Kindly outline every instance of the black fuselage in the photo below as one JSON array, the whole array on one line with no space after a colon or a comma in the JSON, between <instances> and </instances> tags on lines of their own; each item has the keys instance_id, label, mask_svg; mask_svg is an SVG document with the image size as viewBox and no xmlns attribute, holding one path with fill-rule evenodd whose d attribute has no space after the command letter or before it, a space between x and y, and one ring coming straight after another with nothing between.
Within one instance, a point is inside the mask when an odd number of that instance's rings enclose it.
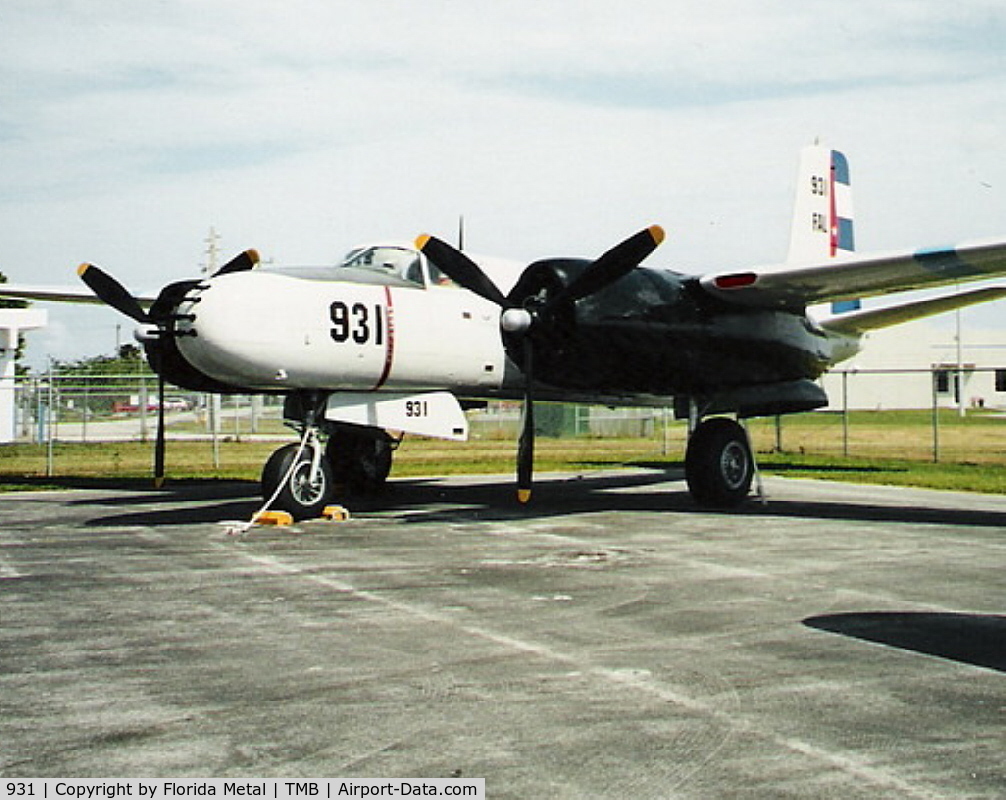
<instances>
[{"instance_id":1,"label":"black fuselage","mask_svg":"<svg viewBox=\"0 0 1006 800\"><path fill-rule=\"evenodd\" d=\"M535 347L535 377L543 383L569 390L599 393L706 396L741 387L815 379L830 366L831 347L827 335L811 323L802 312L750 309L727 304L704 293L694 278L669 271L640 268L593 295L553 312L533 334L540 346ZM572 279L588 262L555 260L532 265L516 290L530 304ZM513 357L519 364L521 343L512 343Z\"/></svg>"}]
</instances>

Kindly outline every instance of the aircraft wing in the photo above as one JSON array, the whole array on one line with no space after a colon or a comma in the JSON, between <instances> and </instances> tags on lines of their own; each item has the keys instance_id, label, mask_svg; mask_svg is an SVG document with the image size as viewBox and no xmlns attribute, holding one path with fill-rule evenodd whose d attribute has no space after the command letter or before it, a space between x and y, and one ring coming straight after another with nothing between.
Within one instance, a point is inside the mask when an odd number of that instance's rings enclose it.
<instances>
[{"instance_id":1,"label":"aircraft wing","mask_svg":"<svg viewBox=\"0 0 1006 800\"><path fill-rule=\"evenodd\" d=\"M820 326L829 331L851 335L859 335L867 331L886 327L966 307L975 304L1000 299L1006 296L1006 286L1000 285L974 289L954 294L914 301L886 307L851 311L830 315L817 321Z\"/></svg>"},{"instance_id":2,"label":"aircraft wing","mask_svg":"<svg viewBox=\"0 0 1006 800\"><path fill-rule=\"evenodd\" d=\"M54 286L0 283L0 297L4 297L31 300L85 303L104 305L104 301L100 300L87 286ZM145 308L149 307L156 299L158 293L139 293L134 295L139 303Z\"/></svg>"},{"instance_id":3,"label":"aircraft wing","mask_svg":"<svg viewBox=\"0 0 1006 800\"><path fill-rule=\"evenodd\" d=\"M799 309L816 303L854 299L983 279L1006 274L1006 242L990 242L909 252L845 258L807 265L767 267L741 271L712 273L701 277L700 284L705 291L726 301L753 307Z\"/></svg>"}]
</instances>

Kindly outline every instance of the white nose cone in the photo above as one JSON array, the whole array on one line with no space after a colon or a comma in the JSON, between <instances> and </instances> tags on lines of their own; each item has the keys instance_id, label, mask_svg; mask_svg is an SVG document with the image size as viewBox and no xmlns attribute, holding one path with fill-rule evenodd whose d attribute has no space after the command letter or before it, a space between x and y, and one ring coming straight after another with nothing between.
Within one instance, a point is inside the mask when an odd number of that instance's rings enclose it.
<instances>
[{"instance_id":1,"label":"white nose cone","mask_svg":"<svg viewBox=\"0 0 1006 800\"><path fill-rule=\"evenodd\" d=\"M512 308L504 311L501 317L501 326L504 331L510 333L521 333L526 331L532 325L532 316L526 309L520 308Z\"/></svg>"}]
</instances>

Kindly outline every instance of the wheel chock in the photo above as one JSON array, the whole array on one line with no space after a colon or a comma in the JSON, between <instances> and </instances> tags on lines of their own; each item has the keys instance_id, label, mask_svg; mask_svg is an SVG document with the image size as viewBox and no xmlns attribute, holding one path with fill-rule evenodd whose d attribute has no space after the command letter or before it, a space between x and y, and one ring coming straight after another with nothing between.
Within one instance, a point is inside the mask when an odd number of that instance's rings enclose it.
<instances>
[{"instance_id":1,"label":"wheel chock","mask_svg":"<svg viewBox=\"0 0 1006 800\"><path fill-rule=\"evenodd\" d=\"M254 524L260 525L277 526L288 526L293 524L293 518L290 513L283 511L266 511L257 516L254 520Z\"/></svg>"},{"instance_id":2,"label":"wheel chock","mask_svg":"<svg viewBox=\"0 0 1006 800\"><path fill-rule=\"evenodd\" d=\"M340 522L349 520L350 516L348 509L339 505L329 505L324 508L322 514L322 518L328 521Z\"/></svg>"}]
</instances>

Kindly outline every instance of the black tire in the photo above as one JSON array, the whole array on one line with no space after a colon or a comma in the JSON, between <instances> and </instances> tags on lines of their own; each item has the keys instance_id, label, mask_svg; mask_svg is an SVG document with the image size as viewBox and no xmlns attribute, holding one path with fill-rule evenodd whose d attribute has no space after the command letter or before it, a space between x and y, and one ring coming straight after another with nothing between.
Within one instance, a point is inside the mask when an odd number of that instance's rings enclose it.
<instances>
[{"instance_id":1,"label":"black tire","mask_svg":"<svg viewBox=\"0 0 1006 800\"><path fill-rule=\"evenodd\" d=\"M371 495L381 491L391 471L393 455L392 439L382 431L371 434L342 429L334 432L329 438L325 451L326 460L330 463L335 482L358 494Z\"/></svg>"},{"instance_id":2,"label":"black tire","mask_svg":"<svg viewBox=\"0 0 1006 800\"><path fill-rule=\"evenodd\" d=\"M295 520L318 518L334 496L334 484L331 467L325 458L321 458L317 480L313 483L309 480L312 464L312 452L306 447L301 453L296 467L280 491L271 508L289 512ZM263 497L269 499L285 478L298 451L299 445L290 443L274 452L264 466L261 481Z\"/></svg>"},{"instance_id":3,"label":"black tire","mask_svg":"<svg viewBox=\"0 0 1006 800\"><path fill-rule=\"evenodd\" d=\"M690 438L687 449L685 463L686 479L693 498L700 504L718 508L733 508L742 503L749 494L755 468L754 461L746 433L738 423L729 418L717 417L705 421L699 425Z\"/></svg>"}]
</instances>

